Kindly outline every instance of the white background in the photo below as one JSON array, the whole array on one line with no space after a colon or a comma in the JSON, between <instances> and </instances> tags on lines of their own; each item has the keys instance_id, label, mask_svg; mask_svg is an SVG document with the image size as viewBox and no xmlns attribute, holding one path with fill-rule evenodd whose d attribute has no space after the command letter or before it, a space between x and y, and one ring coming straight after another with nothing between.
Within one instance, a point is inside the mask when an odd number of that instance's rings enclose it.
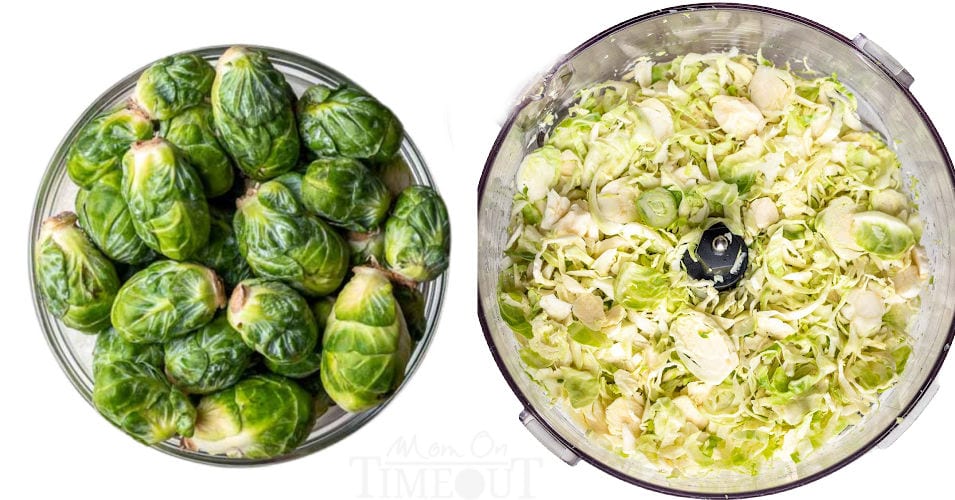
<instances>
[{"instance_id":1,"label":"white background","mask_svg":"<svg viewBox=\"0 0 955 500\"><path fill-rule=\"evenodd\" d=\"M4 48L0 73L0 107L2 260L4 264L0 412L0 497L45 496L116 498L349 498L361 495L399 497L409 485L427 497L474 493L495 474L497 493L526 494L539 498L663 498L612 478L583 463L571 469L544 450L518 423L519 406L491 359L475 315L476 187L485 157L514 94L557 57L606 27L675 1L585 1L384 3L352 1L312 2L174 2L74 2L61 6L6 2L0 10L0 39ZM357 434L320 453L287 464L253 469L224 469L187 463L137 444L108 425L74 391L47 348L33 314L28 284L27 247L28 221L36 188L49 156L74 119L104 89L139 66L172 52L208 45L239 42L280 47L313 57L347 74L392 107L424 153L450 208L454 237L449 292L437 337L420 371L389 408ZM898 57L917 79L912 88L949 144L955 144L951 56L931 40L951 31L949 17L911 0L890 9L876 8L872 2L800 1L766 3L813 19L851 37L860 30ZM955 382L950 367L941 374L941 391L916 424L889 449L873 451L840 472L777 498L932 498L951 488ZM398 437L438 453L417 462L362 471L363 457L385 457ZM501 476L511 469L509 485Z\"/></svg>"}]
</instances>

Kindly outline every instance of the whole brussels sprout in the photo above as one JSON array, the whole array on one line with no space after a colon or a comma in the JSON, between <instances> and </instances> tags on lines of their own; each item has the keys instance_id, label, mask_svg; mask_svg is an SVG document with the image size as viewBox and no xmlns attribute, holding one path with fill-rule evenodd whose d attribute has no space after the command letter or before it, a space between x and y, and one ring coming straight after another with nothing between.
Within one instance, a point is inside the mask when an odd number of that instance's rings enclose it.
<instances>
[{"instance_id":1,"label":"whole brussels sprout","mask_svg":"<svg viewBox=\"0 0 955 500\"><path fill-rule=\"evenodd\" d=\"M421 339L426 331L425 302L425 296L416 288L403 285L397 285L392 288L394 296L400 306L402 314L410 336L412 340L417 341Z\"/></svg>"},{"instance_id":2,"label":"whole brussels sprout","mask_svg":"<svg viewBox=\"0 0 955 500\"><path fill-rule=\"evenodd\" d=\"M225 306L225 296L221 281L212 270L200 265L166 260L155 262L131 277L118 291L111 313L112 324L127 341L136 343L165 342L197 329L211 321L217 310Z\"/></svg>"},{"instance_id":3,"label":"whole brussels sprout","mask_svg":"<svg viewBox=\"0 0 955 500\"><path fill-rule=\"evenodd\" d=\"M66 326L86 333L96 333L110 326L110 310L120 286L115 267L94 245L80 228L75 225L76 215L71 212L64 212L43 221L38 240L34 249L34 270L36 283L50 313L63 321Z\"/></svg>"},{"instance_id":4,"label":"whole brussels sprout","mask_svg":"<svg viewBox=\"0 0 955 500\"><path fill-rule=\"evenodd\" d=\"M328 316L334 303L334 298L325 296L319 299L311 305L311 311L316 324L318 334L317 336L316 349L300 360L295 362L283 362L266 358L264 363L267 369L277 374L292 378L300 379L309 377L318 372L321 361L321 348L323 332L326 326Z\"/></svg>"},{"instance_id":5,"label":"whole brussels sprout","mask_svg":"<svg viewBox=\"0 0 955 500\"><path fill-rule=\"evenodd\" d=\"M341 291L328 318L322 346L321 381L330 397L346 411L357 412L373 407L392 394L403 380L405 368L410 356L411 341L396 300L392 294L392 285L382 272L369 267L357 267L353 277Z\"/></svg>"},{"instance_id":6,"label":"whole brussels sprout","mask_svg":"<svg viewBox=\"0 0 955 500\"><path fill-rule=\"evenodd\" d=\"M224 455L235 458L268 458L291 452L306 438L314 422L312 397L294 381L275 375L254 375L227 389L204 397L198 404L194 436L183 440L183 445L189 450L205 452L214 455Z\"/></svg>"},{"instance_id":7,"label":"whole brussels sprout","mask_svg":"<svg viewBox=\"0 0 955 500\"><path fill-rule=\"evenodd\" d=\"M319 330L323 333L327 325L327 320L335 303L335 297L322 297L312 304L311 309Z\"/></svg>"},{"instance_id":8,"label":"whole brussels sprout","mask_svg":"<svg viewBox=\"0 0 955 500\"><path fill-rule=\"evenodd\" d=\"M379 178L385 185L392 196L396 197L403 191L414 184L414 178L411 170L407 163L402 156L397 155L390 161L377 167L377 173Z\"/></svg>"},{"instance_id":9,"label":"whole brussels sprout","mask_svg":"<svg viewBox=\"0 0 955 500\"><path fill-rule=\"evenodd\" d=\"M209 104L201 104L183 111L169 120L161 122L159 134L178 148L186 159L195 169L201 179L205 195L210 198L228 193L232 187L235 175L229 156L220 144L216 134L212 109Z\"/></svg>"},{"instance_id":10,"label":"whole brussels sprout","mask_svg":"<svg viewBox=\"0 0 955 500\"><path fill-rule=\"evenodd\" d=\"M299 361L291 362L276 361L266 358L264 362L266 366L271 372L291 378L302 378L307 377L319 371L321 360L321 349L308 354Z\"/></svg>"},{"instance_id":11,"label":"whole brussels sprout","mask_svg":"<svg viewBox=\"0 0 955 500\"><path fill-rule=\"evenodd\" d=\"M282 283L269 281L262 279L253 279L241 282L235 289L230 299L228 311L228 320L232 327L239 332L247 345L267 358L274 361L291 363L301 361L315 349L319 337L314 318L305 299L290 287Z\"/></svg>"},{"instance_id":12,"label":"whole brussels sprout","mask_svg":"<svg viewBox=\"0 0 955 500\"><path fill-rule=\"evenodd\" d=\"M138 236L126 203L121 193L122 171L116 170L106 174L99 179L87 190L82 189L77 193L75 204L80 226L85 229L90 238L105 255L115 261L127 264L138 264L148 262L155 259L158 255Z\"/></svg>"},{"instance_id":13,"label":"whole brussels sprout","mask_svg":"<svg viewBox=\"0 0 955 500\"><path fill-rule=\"evenodd\" d=\"M387 221L385 227L385 261L388 268L397 274L414 281L427 281L435 278L447 268L449 260L450 244L450 228L447 210L441 197L433 190L425 186L412 186L401 193L397 200L392 214Z\"/></svg>"},{"instance_id":14,"label":"whole brussels sprout","mask_svg":"<svg viewBox=\"0 0 955 500\"><path fill-rule=\"evenodd\" d=\"M193 333L168 341L165 345L164 357L166 374L175 385L190 394L208 394L231 386L240 380L251 363L253 352L244 342L240 334L232 328L224 314L220 313L212 321Z\"/></svg>"},{"instance_id":15,"label":"whole brussels sprout","mask_svg":"<svg viewBox=\"0 0 955 500\"><path fill-rule=\"evenodd\" d=\"M137 103L152 119L165 120L172 118L186 109L199 104L210 94L215 73L211 65L195 54L178 54L161 59L145 70L140 76L134 91L134 97Z\"/></svg>"},{"instance_id":16,"label":"whole brussels sprout","mask_svg":"<svg viewBox=\"0 0 955 500\"><path fill-rule=\"evenodd\" d=\"M371 264L375 265L384 261L384 232L376 230L368 233L350 232L347 235L347 240L350 250L350 261L353 266L357 266Z\"/></svg>"},{"instance_id":17,"label":"whole brussels sprout","mask_svg":"<svg viewBox=\"0 0 955 500\"><path fill-rule=\"evenodd\" d=\"M133 343L127 341L112 327L100 333L97 337L93 353L93 368L94 380L99 376L99 372L105 367L120 361L127 361L137 364L145 364L160 369L163 365L163 344Z\"/></svg>"},{"instance_id":18,"label":"whole brussels sprout","mask_svg":"<svg viewBox=\"0 0 955 500\"><path fill-rule=\"evenodd\" d=\"M238 243L233 227L233 213L218 207L210 206L211 225L208 243L196 252L192 259L216 271L228 289L232 288L241 281L253 277L253 273L245 259L240 253Z\"/></svg>"},{"instance_id":19,"label":"whole brussels sprout","mask_svg":"<svg viewBox=\"0 0 955 500\"><path fill-rule=\"evenodd\" d=\"M196 417L196 410L186 395L169 383L159 368L149 364L121 360L102 366L95 378L92 400L95 407L105 418L135 439L149 445L158 443L177 435L192 436Z\"/></svg>"},{"instance_id":20,"label":"whole brussels sprout","mask_svg":"<svg viewBox=\"0 0 955 500\"><path fill-rule=\"evenodd\" d=\"M319 157L339 156L383 162L392 158L400 147L403 134L402 125L390 110L373 97L361 90L348 86L341 86L335 89L317 83L305 91L298 102L299 125L304 142Z\"/></svg>"},{"instance_id":21,"label":"whole brussels sprout","mask_svg":"<svg viewBox=\"0 0 955 500\"><path fill-rule=\"evenodd\" d=\"M316 372L308 376L297 381L303 389L304 389L312 396L314 412L316 419L325 414L335 403L328 394L322 385L320 373Z\"/></svg>"},{"instance_id":22,"label":"whole brussels sprout","mask_svg":"<svg viewBox=\"0 0 955 500\"><path fill-rule=\"evenodd\" d=\"M283 75L273 67L265 54L242 47L232 47L221 56L217 64L211 99L216 127L219 132L222 143L244 173L255 180L264 181L290 170L299 161L300 145L294 113L291 93Z\"/></svg>"},{"instance_id":23,"label":"whole brussels sprout","mask_svg":"<svg viewBox=\"0 0 955 500\"><path fill-rule=\"evenodd\" d=\"M159 137L149 141L137 143L129 150L123 160L122 194L127 203L137 234L151 248L171 259L186 260L207 243L210 229L209 211L200 179L195 171L172 145Z\"/></svg>"},{"instance_id":24,"label":"whole brussels sprout","mask_svg":"<svg viewBox=\"0 0 955 500\"><path fill-rule=\"evenodd\" d=\"M134 142L147 140L153 137L153 124L136 106L129 106L99 115L83 126L67 152L66 161L67 172L74 183L84 189L89 189L96 180L110 171L119 169L123 156Z\"/></svg>"},{"instance_id":25,"label":"whole brussels sprout","mask_svg":"<svg viewBox=\"0 0 955 500\"><path fill-rule=\"evenodd\" d=\"M353 231L366 232L373 230L386 218L391 202L391 196L386 187L369 169L357 161L345 158L318 159L310 164L302 180L302 200L306 208L328 220L333 224Z\"/></svg>"},{"instance_id":26,"label":"whole brussels sprout","mask_svg":"<svg viewBox=\"0 0 955 500\"><path fill-rule=\"evenodd\" d=\"M330 293L339 287L347 272L349 262L348 247L343 238L322 220L305 212L297 199L293 179L299 175L290 173L251 189L246 196L237 201L238 208L234 221L234 227L240 251L255 274L259 277L282 281L311 296L318 296Z\"/></svg>"}]
</instances>

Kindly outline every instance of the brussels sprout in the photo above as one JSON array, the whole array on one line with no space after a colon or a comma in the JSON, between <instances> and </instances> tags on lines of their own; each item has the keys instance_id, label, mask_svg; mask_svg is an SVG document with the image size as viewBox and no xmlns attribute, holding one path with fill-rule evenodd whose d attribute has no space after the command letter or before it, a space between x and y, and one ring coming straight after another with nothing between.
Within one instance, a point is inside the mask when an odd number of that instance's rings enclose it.
<instances>
[{"instance_id":1,"label":"brussels sprout","mask_svg":"<svg viewBox=\"0 0 955 500\"><path fill-rule=\"evenodd\" d=\"M301 361L315 349L318 338L317 326L306 300L293 289L284 284L260 279L242 281L235 289L230 299L228 311L228 321L240 334L247 345L267 358L275 361L291 363Z\"/></svg>"},{"instance_id":2,"label":"brussels sprout","mask_svg":"<svg viewBox=\"0 0 955 500\"><path fill-rule=\"evenodd\" d=\"M398 155L388 162L378 167L378 176L385 185L392 196L396 197L405 189L414 185L414 178L411 170L407 163L402 156Z\"/></svg>"},{"instance_id":3,"label":"brussels sprout","mask_svg":"<svg viewBox=\"0 0 955 500\"><path fill-rule=\"evenodd\" d=\"M151 248L172 259L181 260L189 258L208 241L210 222L208 207L200 180L195 171L175 148L163 139L157 138L152 140L135 144L123 158L122 194L127 203L137 234Z\"/></svg>"},{"instance_id":4,"label":"brussels sprout","mask_svg":"<svg viewBox=\"0 0 955 500\"><path fill-rule=\"evenodd\" d=\"M36 283L50 313L63 321L66 326L88 333L96 333L110 326L110 309L120 287L120 283L114 266L93 244L82 230L75 225L76 215L70 212L64 212L43 221L34 254L34 270Z\"/></svg>"},{"instance_id":5,"label":"brussels sprout","mask_svg":"<svg viewBox=\"0 0 955 500\"><path fill-rule=\"evenodd\" d=\"M88 189L99 178L111 170L118 170L124 155L133 142L147 140L153 137L153 124L135 105L105 113L94 118L80 129L76 139L67 151L66 166L70 178L81 188Z\"/></svg>"},{"instance_id":6,"label":"brussels sprout","mask_svg":"<svg viewBox=\"0 0 955 500\"><path fill-rule=\"evenodd\" d=\"M199 104L210 94L215 73L211 65L195 54L178 54L161 59L145 70L138 79L134 92L136 102L152 119L165 120L172 118L186 109Z\"/></svg>"},{"instance_id":7,"label":"brussels sprout","mask_svg":"<svg viewBox=\"0 0 955 500\"><path fill-rule=\"evenodd\" d=\"M426 322L425 311L426 305L424 295L416 288L403 285L397 285L393 287L393 294L399 305L410 336L412 340L417 341L422 338L426 330Z\"/></svg>"},{"instance_id":8,"label":"brussels sprout","mask_svg":"<svg viewBox=\"0 0 955 500\"><path fill-rule=\"evenodd\" d=\"M133 343L127 341L112 327L100 333L97 337L93 354L93 368L94 380L98 377L103 368L120 361L127 361L137 364L144 364L159 369L163 366L163 344Z\"/></svg>"},{"instance_id":9,"label":"brussels sprout","mask_svg":"<svg viewBox=\"0 0 955 500\"><path fill-rule=\"evenodd\" d=\"M664 228L675 222L678 216L678 207L677 200L673 194L665 188L657 187L641 193L637 201L637 207L642 221L649 226L657 228Z\"/></svg>"},{"instance_id":10,"label":"brussels sprout","mask_svg":"<svg viewBox=\"0 0 955 500\"><path fill-rule=\"evenodd\" d=\"M89 190L82 189L77 193L75 204L80 226L85 229L90 238L105 255L115 261L128 264L138 264L154 260L157 255L137 234L126 203L121 194L122 173L118 169L104 175L93 184Z\"/></svg>"},{"instance_id":11,"label":"brussels sprout","mask_svg":"<svg viewBox=\"0 0 955 500\"><path fill-rule=\"evenodd\" d=\"M411 339L400 315L400 308L392 293L392 285L381 271L366 267L357 267L353 277L341 291L329 316L323 340L323 354L320 372L322 383L331 398L346 411L357 412L373 407L392 394L403 380L405 368L410 356Z\"/></svg>"},{"instance_id":12,"label":"brussels sprout","mask_svg":"<svg viewBox=\"0 0 955 500\"><path fill-rule=\"evenodd\" d=\"M201 179L206 197L212 198L228 193L234 182L234 172L231 161L218 140L211 105L202 104L186 110L167 121L161 122L159 134L178 148L186 159L194 168Z\"/></svg>"},{"instance_id":13,"label":"brussels sprout","mask_svg":"<svg viewBox=\"0 0 955 500\"><path fill-rule=\"evenodd\" d=\"M244 342L240 334L232 328L228 322L225 314L220 313L212 321L191 334L168 341L165 345L164 357L166 374L173 383L187 393L196 394L208 394L231 386L240 380L251 363L253 351Z\"/></svg>"},{"instance_id":14,"label":"brussels sprout","mask_svg":"<svg viewBox=\"0 0 955 500\"><path fill-rule=\"evenodd\" d=\"M412 186L401 193L396 202L393 213L387 221L385 228L385 261L391 271L414 281L427 281L435 278L447 268L450 249L450 228L447 210L441 197L433 190L425 186Z\"/></svg>"},{"instance_id":15,"label":"brussels sprout","mask_svg":"<svg viewBox=\"0 0 955 500\"><path fill-rule=\"evenodd\" d=\"M400 147L403 134L402 125L390 110L373 97L354 87L342 86L334 89L317 83L305 91L298 103L298 118L303 140L312 152L321 157L339 156L383 162L392 158Z\"/></svg>"},{"instance_id":16,"label":"brussels sprout","mask_svg":"<svg viewBox=\"0 0 955 500\"><path fill-rule=\"evenodd\" d=\"M319 299L312 304L311 308L319 331L324 332L327 325L327 320L335 303L335 297L330 297L326 296Z\"/></svg>"},{"instance_id":17,"label":"brussels sprout","mask_svg":"<svg viewBox=\"0 0 955 500\"><path fill-rule=\"evenodd\" d=\"M368 233L352 232L347 233L347 240L350 250L350 261L353 266L369 264L377 264L384 261L384 232L376 230Z\"/></svg>"},{"instance_id":18,"label":"brussels sprout","mask_svg":"<svg viewBox=\"0 0 955 500\"><path fill-rule=\"evenodd\" d=\"M319 371L321 360L321 351L319 350L308 354L299 361L291 362L274 361L267 358L265 360L265 366L274 373L291 378L302 378L307 377Z\"/></svg>"},{"instance_id":19,"label":"brussels sprout","mask_svg":"<svg viewBox=\"0 0 955 500\"><path fill-rule=\"evenodd\" d=\"M168 261L160 261L152 264L134 275L119 290L111 312L112 324L127 341L136 343L151 342L165 342L197 329L212 320L217 309L225 306L225 296L221 281L212 270L197 264Z\"/></svg>"},{"instance_id":20,"label":"brussels sprout","mask_svg":"<svg viewBox=\"0 0 955 500\"><path fill-rule=\"evenodd\" d=\"M190 450L200 451L214 455L224 455L235 458L269 458L292 451L306 438L314 421L312 397L295 382L275 375L256 375L242 381L228 389L203 397L197 408L197 415L194 436L183 440L183 446Z\"/></svg>"},{"instance_id":21,"label":"brussels sprout","mask_svg":"<svg viewBox=\"0 0 955 500\"><path fill-rule=\"evenodd\" d=\"M366 167L356 160L344 158L320 159L310 164L302 180L302 200L306 208L328 220L333 224L353 231L366 232L373 230L386 218L391 202L391 197L385 185Z\"/></svg>"},{"instance_id":22,"label":"brussels sprout","mask_svg":"<svg viewBox=\"0 0 955 500\"><path fill-rule=\"evenodd\" d=\"M282 281L311 296L318 296L330 293L339 287L347 272L349 261L347 244L340 235L320 219L305 212L296 198L293 178L297 178L298 174L291 173L260 185L257 189L251 189L246 196L237 201L238 208L234 221L234 227L240 251L255 274L259 277Z\"/></svg>"},{"instance_id":23,"label":"brussels sprout","mask_svg":"<svg viewBox=\"0 0 955 500\"><path fill-rule=\"evenodd\" d=\"M315 350L299 361L293 362L283 362L266 358L264 364L272 372L291 378L302 379L317 374L321 361L321 348L323 333L327 323L327 319L334 304L334 298L325 296L319 299L311 305L312 316L315 320L318 334Z\"/></svg>"},{"instance_id":24,"label":"brussels sprout","mask_svg":"<svg viewBox=\"0 0 955 500\"><path fill-rule=\"evenodd\" d=\"M151 365L132 361L120 360L101 367L95 379L92 399L95 407L105 418L135 439L146 444L155 444L177 435L192 436L197 412L187 396L168 382L160 369Z\"/></svg>"},{"instance_id":25,"label":"brussels sprout","mask_svg":"<svg viewBox=\"0 0 955 500\"><path fill-rule=\"evenodd\" d=\"M233 213L218 207L210 206L211 225L208 243L196 252L192 259L214 270L220 276L227 288L231 289L241 281L254 277L251 269L239 250L238 242L233 229Z\"/></svg>"},{"instance_id":26,"label":"brussels sprout","mask_svg":"<svg viewBox=\"0 0 955 500\"><path fill-rule=\"evenodd\" d=\"M222 143L244 173L255 180L264 181L292 169L299 160L300 144L294 116L292 99L288 86L282 74L273 67L265 54L240 47L232 47L223 54L217 63L211 98L215 122Z\"/></svg>"},{"instance_id":27,"label":"brussels sprout","mask_svg":"<svg viewBox=\"0 0 955 500\"><path fill-rule=\"evenodd\" d=\"M827 206L818 212L815 219L815 229L826 241L835 254L844 259L851 260L855 259L862 255L862 250L853 237L853 221L857 208L855 201L845 196L832 199Z\"/></svg>"},{"instance_id":28,"label":"brussels sprout","mask_svg":"<svg viewBox=\"0 0 955 500\"><path fill-rule=\"evenodd\" d=\"M884 258L897 258L910 250L916 241L913 231L906 223L893 216L877 211L870 211L855 214L851 224L852 237L859 246L868 252Z\"/></svg>"}]
</instances>

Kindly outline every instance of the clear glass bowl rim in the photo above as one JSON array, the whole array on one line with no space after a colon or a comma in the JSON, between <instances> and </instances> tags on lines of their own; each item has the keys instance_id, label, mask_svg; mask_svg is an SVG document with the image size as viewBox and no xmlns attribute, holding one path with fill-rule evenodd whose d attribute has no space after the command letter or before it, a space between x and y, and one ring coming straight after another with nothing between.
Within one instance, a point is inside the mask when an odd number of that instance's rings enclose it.
<instances>
[{"instance_id":1,"label":"clear glass bowl rim","mask_svg":"<svg viewBox=\"0 0 955 500\"><path fill-rule=\"evenodd\" d=\"M79 362L71 354L66 346L67 340L54 334L51 321L58 321L50 316L37 289L34 271L34 249L39 227L44 217L44 204L57 174L64 162L68 148L79 129L90 120L120 92L134 84L142 72L156 61L139 68L105 90L87 107L65 134L48 163L38 188L30 223L28 258L30 287L36 315L46 341L62 370L76 390L92 408L92 393L82 380ZM375 418L397 395L406 385L420 366L436 330L447 286L447 271L426 286L426 310L430 311L426 332L417 343L406 369L405 379L393 395L374 408L355 414L335 431L314 439L310 437L292 452L276 457L261 459L236 458L192 452L173 445L166 441L149 447L168 455L196 463L227 467L244 467L277 464L306 456L328 447L347 437ZM223 44L181 51L175 54L191 53L207 59L221 54L230 47L237 45L265 52L272 58L278 58L283 63L361 89L362 87L335 69L301 54L273 47L251 44ZM401 147L401 155L409 160L409 168L427 185L438 191L425 160L406 130Z\"/></svg>"},{"instance_id":2,"label":"clear glass bowl rim","mask_svg":"<svg viewBox=\"0 0 955 500\"><path fill-rule=\"evenodd\" d=\"M500 372L524 409L538 421L551 436L563 446L594 467L618 479L646 489L670 495L691 498L727 499L756 497L783 492L809 483L831 474L859 458L886 438L900 424L898 419L862 447L826 469L778 486L732 493L709 494L662 486L622 473L578 448L569 440L553 428L524 394L509 373L492 335L481 299L483 291L478 287L478 317L489 349ZM781 10L755 5L736 3L697 3L659 9L630 19L606 29L587 40L559 59L546 74L552 74L587 48L620 31L648 20L677 13L686 13L711 10L735 10L777 16L816 30L845 44L860 56L869 60L879 68L883 68L883 64L859 49L844 35L812 20ZM491 169L509 130L513 126L518 115L533 99L525 96L513 106L489 153L478 186L478 210L480 211L487 186L490 180ZM955 181L955 167L936 128L923 108L908 88L891 77L892 81L913 105L928 128L944 157L948 173ZM935 379L948 353L948 349L942 349L915 396L905 406L899 416L902 420L912 412ZM945 345L951 345L955 339L955 321L949 328Z\"/></svg>"}]
</instances>

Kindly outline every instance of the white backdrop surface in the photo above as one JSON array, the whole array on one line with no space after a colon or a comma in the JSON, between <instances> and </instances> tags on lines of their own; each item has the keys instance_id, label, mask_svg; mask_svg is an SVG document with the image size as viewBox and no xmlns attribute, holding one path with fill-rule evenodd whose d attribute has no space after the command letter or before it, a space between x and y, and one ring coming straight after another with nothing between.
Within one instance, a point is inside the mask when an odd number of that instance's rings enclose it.
<instances>
[{"instance_id":1,"label":"white backdrop surface","mask_svg":"<svg viewBox=\"0 0 955 500\"><path fill-rule=\"evenodd\" d=\"M4 51L0 91L0 144L2 148L2 266L3 355L0 359L2 455L0 498L32 497L121 499L222 498L312 499L377 498L665 498L609 477L584 463L570 468L548 453L518 422L519 405L492 361L476 318L476 187L486 155L513 98L532 75L548 67L555 58L610 25L672 3L656 1L620 1L342 2L205 2L7 2L0 9L0 38ZM424 154L452 215L453 249L447 300L435 341L420 370L390 407L361 431L323 452L283 465L249 469L223 469L184 462L139 445L111 427L79 397L60 370L45 343L33 313L27 277L28 220L37 186L48 158L73 120L102 90L144 63L181 50L230 42L268 45L302 53L338 69L372 92L396 112ZM949 144L955 144L952 84L954 73L943 43L932 42L951 29L947 15L933 15L927 1L877 7L875 2L767 1L766 4L814 19L850 37L861 30L897 57L917 79L912 88ZM778 495L778 499L857 498L939 498L951 485L955 386L950 367L941 373L941 391L916 424L889 449L873 451L840 472L797 490Z\"/></svg>"}]
</instances>

